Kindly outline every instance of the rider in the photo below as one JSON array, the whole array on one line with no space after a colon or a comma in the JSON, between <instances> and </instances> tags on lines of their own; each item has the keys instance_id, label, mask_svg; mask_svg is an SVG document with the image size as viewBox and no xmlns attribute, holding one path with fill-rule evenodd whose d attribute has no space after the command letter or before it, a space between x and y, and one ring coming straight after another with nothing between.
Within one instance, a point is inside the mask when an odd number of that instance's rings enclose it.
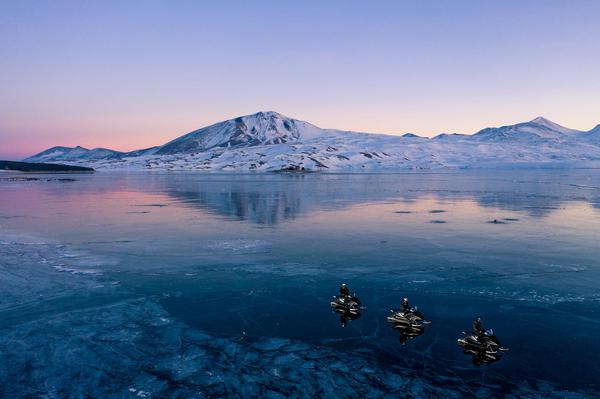
<instances>
[{"instance_id":1,"label":"rider","mask_svg":"<svg viewBox=\"0 0 600 399\"><path fill-rule=\"evenodd\" d=\"M483 326L482 321L480 316L478 316L474 319L472 327L472 334L478 337L478 338L485 335L485 330Z\"/></svg>"},{"instance_id":2,"label":"rider","mask_svg":"<svg viewBox=\"0 0 600 399\"><path fill-rule=\"evenodd\" d=\"M404 297L401 304L401 308L402 312L407 313L412 312L412 309L410 305L409 306L408 298Z\"/></svg>"},{"instance_id":3,"label":"rider","mask_svg":"<svg viewBox=\"0 0 600 399\"><path fill-rule=\"evenodd\" d=\"M341 296L345 297L349 297L350 295L350 291L346 284L344 283L342 283L340 288L339 291Z\"/></svg>"}]
</instances>

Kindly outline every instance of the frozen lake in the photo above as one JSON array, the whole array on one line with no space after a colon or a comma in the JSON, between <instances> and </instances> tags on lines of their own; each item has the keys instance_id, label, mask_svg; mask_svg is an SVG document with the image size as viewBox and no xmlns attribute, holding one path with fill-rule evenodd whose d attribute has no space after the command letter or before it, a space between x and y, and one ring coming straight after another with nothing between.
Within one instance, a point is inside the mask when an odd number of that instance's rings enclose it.
<instances>
[{"instance_id":1,"label":"frozen lake","mask_svg":"<svg viewBox=\"0 0 600 399\"><path fill-rule=\"evenodd\" d=\"M525 171L331 175L160 173L99 173L92 175L46 175L0 174L0 397L8 397L281 397L483 397L513 395L519 397L596 397L600 395L600 173L595 170ZM476 365L455 342L477 314L511 350L494 364ZM423 334L403 344L385 317L406 296L432 321ZM342 282L346 282L367 307L362 317L343 326L328 304Z\"/></svg>"}]
</instances>

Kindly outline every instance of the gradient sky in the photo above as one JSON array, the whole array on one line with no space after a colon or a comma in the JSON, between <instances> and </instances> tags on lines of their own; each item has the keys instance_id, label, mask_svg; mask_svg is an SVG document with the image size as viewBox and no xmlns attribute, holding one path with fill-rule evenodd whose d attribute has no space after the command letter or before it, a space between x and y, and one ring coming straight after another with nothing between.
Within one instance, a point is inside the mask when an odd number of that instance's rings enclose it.
<instances>
[{"instance_id":1,"label":"gradient sky","mask_svg":"<svg viewBox=\"0 0 600 399\"><path fill-rule=\"evenodd\" d=\"M0 159L19 159L54 145L97 147L130 150L161 144L179 135L214 122L263 110L272 110L325 127L395 134L410 132L430 136L443 132L473 133L483 127L515 123L541 115L569 127L587 130L600 123L600 1L334 1L50 1L6 0L0 1Z\"/></svg>"}]
</instances>

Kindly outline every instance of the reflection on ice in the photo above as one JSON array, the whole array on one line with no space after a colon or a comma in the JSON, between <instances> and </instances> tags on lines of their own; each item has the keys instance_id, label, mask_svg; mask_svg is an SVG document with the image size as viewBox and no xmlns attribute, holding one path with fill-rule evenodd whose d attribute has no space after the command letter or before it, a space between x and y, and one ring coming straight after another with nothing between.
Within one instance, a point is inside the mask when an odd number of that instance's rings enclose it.
<instances>
[{"instance_id":1,"label":"reflection on ice","mask_svg":"<svg viewBox=\"0 0 600 399\"><path fill-rule=\"evenodd\" d=\"M409 341L421 335L425 332L425 328L422 326L415 326L400 324L391 324L392 328L398 333L399 337L399 341L402 345L406 345Z\"/></svg>"},{"instance_id":2,"label":"reflection on ice","mask_svg":"<svg viewBox=\"0 0 600 399\"><path fill-rule=\"evenodd\" d=\"M587 182L588 175L575 172L565 175L555 175L552 181L547 180L547 174L523 171L522 175L528 177L517 182L513 178L514 173L507 173L505 178L501 172L489 173L451 173L427 176L425 180L421 174L365 175L309 175L297 176L275 175L260 175L249 184L246 178L234 175L224 179L220 176L193 175L155 176L153 190L160 189L182 204L240 220L246 220L263 225L272 225L323 209L337 209L354 204L392 199L409 203L434 195L439 201L450 200L473 200L482 207L493 207L509 211L519 212L534 217L546 217L553 211L562 208L563 204L573 201L588 202L593 205L600 199L600 188L594 186L586 187L572 185L573 181ZM430 213L445 213L448 209L431 209ZM396 213L410 213L410 211L399 211Z\"/></svg>"}]
</instances>

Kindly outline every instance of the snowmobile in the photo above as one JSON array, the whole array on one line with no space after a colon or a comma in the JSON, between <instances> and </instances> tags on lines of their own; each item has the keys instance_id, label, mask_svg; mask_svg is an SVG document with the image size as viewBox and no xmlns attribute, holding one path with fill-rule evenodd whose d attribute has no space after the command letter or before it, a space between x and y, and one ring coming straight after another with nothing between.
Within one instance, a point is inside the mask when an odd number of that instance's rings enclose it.
<instances>
[{"instance_id":1,"label":"snowmobile","mask_svg":"<svg viewBox=\"0 0 600 399\"><path fill-rule=\"evenodd\" d=\"M330 304L331 308L335 313L340 315L340 323L342 327L346 326L348 322L360 318L362 310L366 309L361 303L361 302L355 294L350 295L350 294L345 295L341 294L337 296L334 296Z\"/></svg>"},{"instance_id":2,"label":"snowmobile","mask_svg":"<svg viewBox=\"0 0 600 399\"><path fill-rule=\"evenodd\" d=\"M391 314L387 317L387 321L391 323L393 328L400 333L399 339L402 345L424 333L424 326L431 323L425 320L423 315L416 307L412 308L403 306L403 310L391 310Z\"/></svg>"},{"instance_id":3,"label":"snowmobile","mask_svg":"<svg viewBox=\"0 0 600 399\"><path fill-rule=\"evenodd\" d=\"M392 314L387 317L388 322L395 324L402 325L410 327L421 327L424 325L430 324L431 322L425 320L423 314L415 307L408 311L396 310L391 310Z\"/></svg>"},{"instance_id":4,"label":"snowmobile","mask_svg":"<svg viewBox=\"0 0 600 399\"><path fill-rule=\"evenodd\" d=\"M499 352L504 352L508 351L508 348L503 347L497 337L493 334L493 330L486 330L483 334L479 335L471 334L463 330L463 337L457 339L457 343L461 346L465 348L465 351L472 351L480 353L484 353L487 355L495 355Z\"/></svg>"},{"instance_id":5,"label":"snowmobile","mask_svg":"<svg viewBox=\"0 0 600 399\"><path fill-rule=\"evenodd\" d=\"M356 314L360 313L360 311L365 309L361 302L356 295L340 295L334 296L330 304L332 309L338 313L347 313Z\"/></svg>"}]
</instances>

